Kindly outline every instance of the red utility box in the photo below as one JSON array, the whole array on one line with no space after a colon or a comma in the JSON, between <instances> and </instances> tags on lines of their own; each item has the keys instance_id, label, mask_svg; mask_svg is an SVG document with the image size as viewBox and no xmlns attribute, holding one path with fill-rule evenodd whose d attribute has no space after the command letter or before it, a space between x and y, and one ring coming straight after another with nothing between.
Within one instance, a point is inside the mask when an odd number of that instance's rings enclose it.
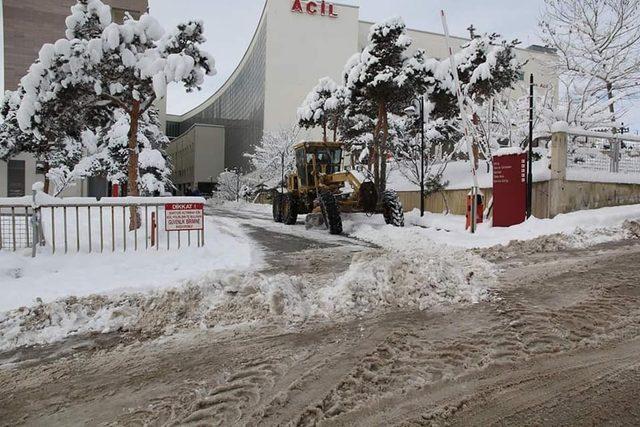
<instances>
[{"instance_id":1,"label":"red utility box","mask_svg":"<svg viewBox=\"0 0 640 427\"><path fill-rule=\"evenodd\" d=\"M527 155L518 148L506 148L499 150L493 156L493 226L498 227L507 227L525 222L526 216L527 182L526 183L527 169Z\"/></svg>"}]
</instances>

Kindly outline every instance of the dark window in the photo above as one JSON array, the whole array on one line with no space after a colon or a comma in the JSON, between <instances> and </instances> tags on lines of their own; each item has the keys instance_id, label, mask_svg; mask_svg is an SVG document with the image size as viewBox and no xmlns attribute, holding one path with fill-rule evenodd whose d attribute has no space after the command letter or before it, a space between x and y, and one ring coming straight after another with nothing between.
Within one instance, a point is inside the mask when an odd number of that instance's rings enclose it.
<instances>
[{"instance_id":1,"label":"dark window","mask_svg":"<svg viewBox=\"0 0 640 427\"><path fill-rule=\"evenodd\" d=\"M21 160L8 160L8 174L7 178L8 186L7 193L9 197L21 197L25 195L25 161Z\"/></svg>"},{"instance_id":2,"label":"dark window","mask_svg":"<svg viewBox=\"0 0 640 427\"><path fill-rule=\"evenodd\" d=\"M306 170L307 165L305 160L305 152L304 148L300 148L296 150L296 164L301 185L306 186L308 185L307 168Z\"/></svg>"},{"instance_id":3,"label":"dark window","mask_svg":"<svg viewBox=\"0 0 640 427\"><path fill-rule=\"evenodd\" d=\"M166 135L170 138L175 138L179 136L180 136L180 123L176 122L167 121L166 126Z\"/></svg>"},{"instance_id":4,"label":"dark window","mask_svg":"<svg viewBox=\"0 0 640 427\"><path fill-rule=\"evenodd\" d=\"M125 14L128 13L135 19L139 19L141 15L139 11L132 11L119 8L115 8L113 7L111 8L112 14L112 19L115 23L122 24L124 21Z\"/></svg>"}]
</instances>

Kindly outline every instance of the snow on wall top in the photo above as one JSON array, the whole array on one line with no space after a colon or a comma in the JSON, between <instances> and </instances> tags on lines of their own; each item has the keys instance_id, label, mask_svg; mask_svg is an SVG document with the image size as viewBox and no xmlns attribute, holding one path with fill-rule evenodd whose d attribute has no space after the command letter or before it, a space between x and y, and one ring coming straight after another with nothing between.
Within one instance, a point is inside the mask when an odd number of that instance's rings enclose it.
<instances>
[{"instance_id":1,"label":"snow on wall top","mask_svg":"<svg viewBox=\"0 0 640 427\"><path fill-rule=\"evenodd\" d=\"M518 155L523 153L523 150L519 147L504 147L506 148L501 148L492 153L492 157L498 157L512 155Z\"/></svg>"}]
</instances>

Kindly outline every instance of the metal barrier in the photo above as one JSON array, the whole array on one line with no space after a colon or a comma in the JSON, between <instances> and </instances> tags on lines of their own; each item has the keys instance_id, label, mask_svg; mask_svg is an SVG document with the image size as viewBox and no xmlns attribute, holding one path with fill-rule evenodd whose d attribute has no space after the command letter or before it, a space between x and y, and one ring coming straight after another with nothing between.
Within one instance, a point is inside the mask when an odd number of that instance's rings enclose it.
<instances>
[{"instance_id":1,"label":"metal barrier","mask_svg":"<svg viewBox=\"0 0 640 427\"><path fill-rule=\"evenodd\" d=\"M0 250L7 250L16 251L19 249L30 248L33 240L32 228L30 224L33 213L33 209L25 206L11 206L0 204Z\"/></svg>"},{"instance_id":2,"label":"metal barrier","mask_svg":"<svg viewBox=\"0 0 640 427\"><path fill-rule=\"evenodd\" d=\"M618 137L600 136L593 132L588 136L582 135L574 135L568 140L567 169L580 169L592 171L597 171L621 174L640 174L640 142L634 140L628 140L622 136ZM627 138L633 138L632 135Z\"/></svg>"},{"instance_id":3,"label":"metal barrier","mask_svg":"<svg viewBox=\"0 0 640 427\"><path fill-rule=\"evenodd\" d=\"M205 235L204 222L201 230L167 231L164 225L165 201L150 197L148 202L141 198L136 198L136 203L126 202L127 198L102 201L86 198L89 202L82 203L75 198L67 203L62 199L36 204L34 195L33 201L28 198L6 199L0 200L0 250L16 251L20 249L32 247L34 257L36 253L36 245L48 245L53 253L82 253L151 250L158 251L162 248L168 250L194 246L201 247L205 245ZM129 229L130 208L135 208L140 218L139 228ZM167 203L173 203L171 199L167 199Z\"/></svg>"}]
</instances>

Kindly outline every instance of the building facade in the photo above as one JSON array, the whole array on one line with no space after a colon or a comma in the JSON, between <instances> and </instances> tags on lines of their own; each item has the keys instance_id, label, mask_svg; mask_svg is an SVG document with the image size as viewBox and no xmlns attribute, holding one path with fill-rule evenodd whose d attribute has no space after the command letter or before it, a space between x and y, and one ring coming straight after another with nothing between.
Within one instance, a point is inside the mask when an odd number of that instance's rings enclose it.
<instances>
[{"instance_id":1,"label":"building facade","mask_svg":"<svg viewBox=\"0 0 640 427\"><path fill-rule=\"evenodd\" d=\"M176 190L180 194L188 194L190 190L198 190L203 194L208 195L213 192L214 183L218 175L224 170L225 158L225 127L217 125L195 124L178 139L174 140L167 149L167 154L171 159L173 168L171 178Z\"/></svg>"},{"instance_id":2,"label":"building facade","mask_svg":"<svg viewBox=\"0 0 640 427\"><path fill-rule=\"evenodd\" d=\"M0 82L3 86L2 93L6 90L15 90L31 64L37 59L39 50L44 43L53 43L58 39L64 37L66 16L70 15L70 8L77 0L0 0L0 53L3 59ZM43 181L44 177L38 172L35 158L27 154L21 154L7 161L0 161L0 197L15 197L30 194L32 184L37 181ZM105 0L111 6L113 20L121 23L126 11L135 17L145 12L149 6L147 0ZM106 181L98 179L89 179L70 189L68 195L103 195L106 191Z\"/></svg>"},{"instance_id":3,"label":"building facade","mask_svg":"<svg viewBox=\"0 0 640 427\"><path fill-rule=\"evenodd\" d=\"M320 78L328 76L340 83L345 64L350 57L365 46L372 23L359 20L359 8L322 1L278 0L267 0L258 26L248 49L236 70L219 90L200 106L184 114L167 116L167 134L177 140L196 124L213 124L225 127L225 167L248 170L249 164L243 153L251 151L263 133L293 126L296 122L297 109ZM557 91L557 77L546 66L554 53L534 46L526 49L516 49L518 58L525 62L523 80L533 73L537 82ZM444 36L433 32L408 30L414 42L412 49L424 49L431 57L447 58L447 49ZM316 139L321 137L319 130L302 131L300 139ZM453 45L458 48L470 40L453 36ZM525 95L520 89L514 89L512 96L518 97ZM209 174L217 176L216 171L211 169Z\"/></svg>"}]
</instances>

